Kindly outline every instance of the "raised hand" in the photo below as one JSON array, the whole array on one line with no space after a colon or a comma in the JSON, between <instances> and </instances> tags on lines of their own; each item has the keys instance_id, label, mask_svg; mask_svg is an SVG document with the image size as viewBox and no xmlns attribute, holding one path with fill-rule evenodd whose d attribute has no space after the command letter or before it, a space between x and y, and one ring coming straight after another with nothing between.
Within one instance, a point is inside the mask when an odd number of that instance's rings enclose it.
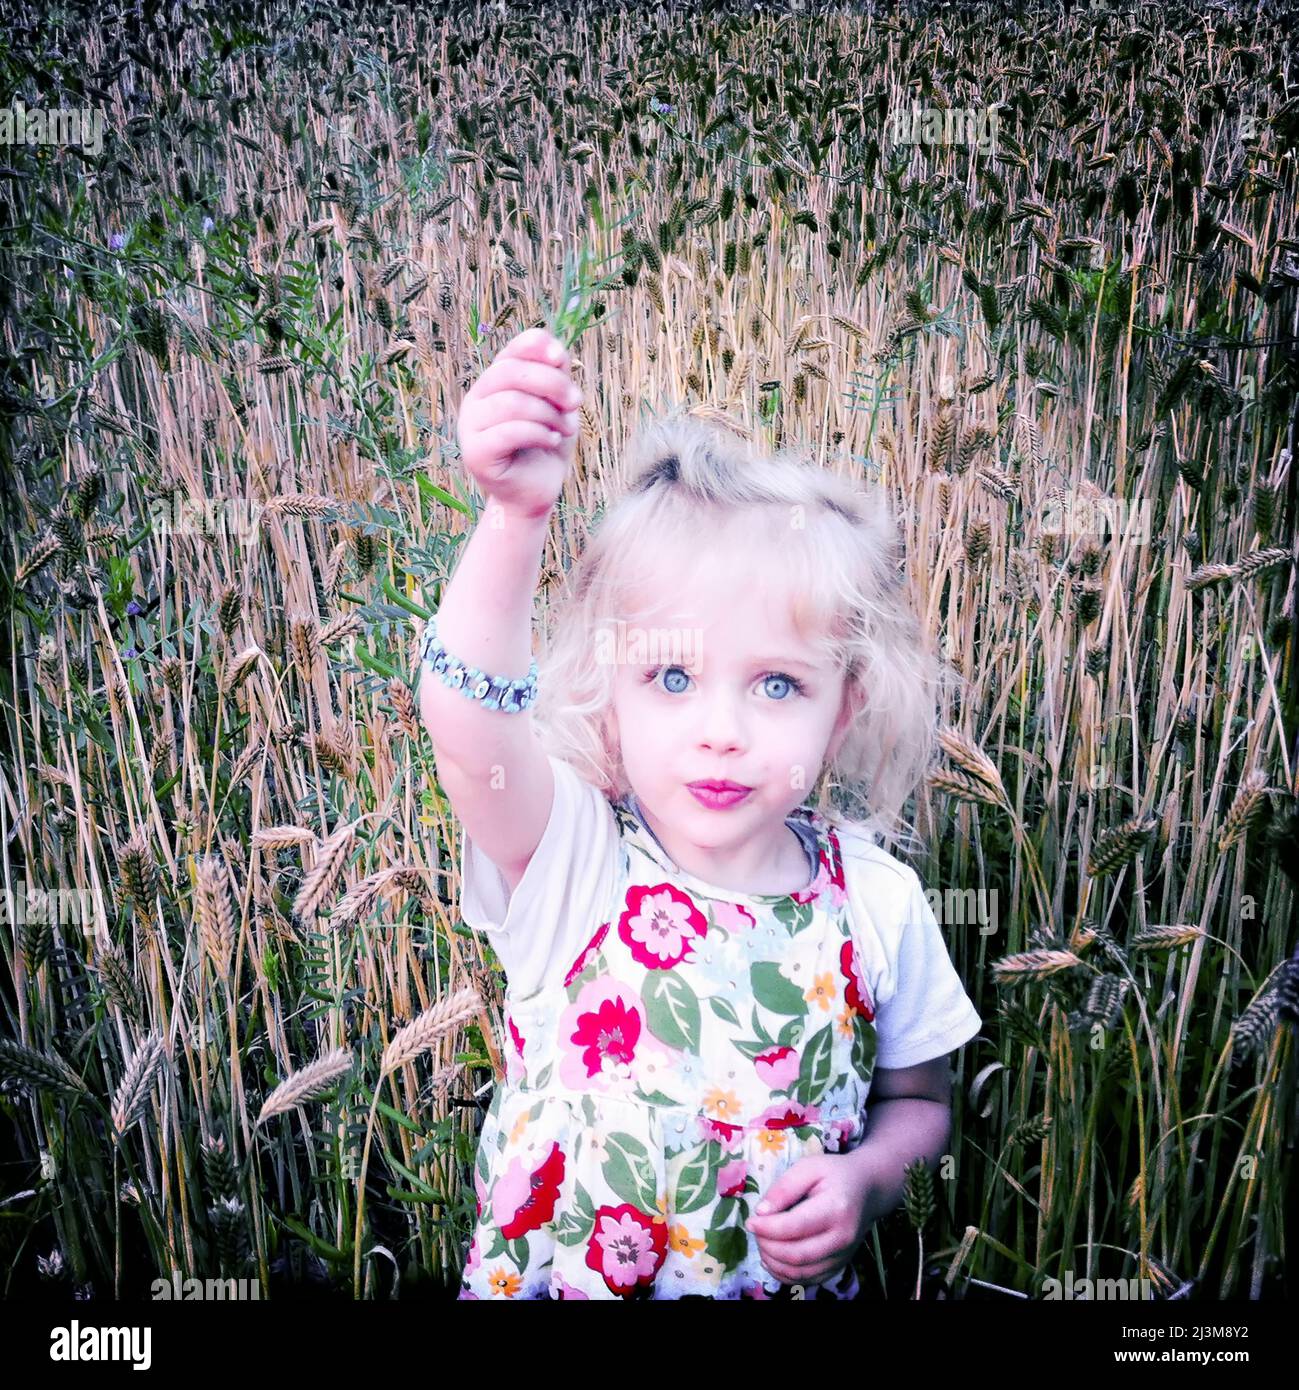
<instances>
[{"instance_id":1,"label":"raised hand","mask_svg":"<svg viewBox=\"0 0 1299 1390\"><path fill-rule=\"evenodd\" d=\"M546 514L557 500L575 451L581 393L570 377L571 356L555 336L542 328L531 328L519 334L507 344L466 393L458 418L458 438L462 461L485 495L511 512L532 518Z\"/></svg>"}]
</instances>

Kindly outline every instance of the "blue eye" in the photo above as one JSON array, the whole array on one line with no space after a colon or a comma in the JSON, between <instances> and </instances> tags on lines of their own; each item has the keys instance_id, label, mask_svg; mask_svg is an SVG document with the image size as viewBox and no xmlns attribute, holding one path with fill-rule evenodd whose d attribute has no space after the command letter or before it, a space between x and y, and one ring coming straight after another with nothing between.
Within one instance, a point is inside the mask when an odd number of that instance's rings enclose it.
<instances>
[{"instance_id":1,"label":"blue eye","mask_svg":"<svg viewBox=\"0 0 1299 1390\"><path fill-rule=\"evenodd\" d=\"M668 685L666 681L675 674L685 681L689 680L688 674L680 666L670 666L662 669L665 673L665 688L671 693L681 693L685 686L681 684Z\"/></svg>"},{"instance_id":2,"label":"blue eye","mask_svg":"<svg viewBox=\"0 0 1299 1390\"><path fill-rule=\"evenodd\" d=\"M678 694L683 692L690 678L685 669L676 665L660 668L654 668L646 677L646 681L656 681L659 674L663 673L664 677L663 688L669 693ZM771 696L774 702L787 702L790 694L801 695L806 693L806 687L794 677L779 672L770 672L762 678L765 685L775 681L778 685L788 688Z\"/></svg>"}]
</instances>

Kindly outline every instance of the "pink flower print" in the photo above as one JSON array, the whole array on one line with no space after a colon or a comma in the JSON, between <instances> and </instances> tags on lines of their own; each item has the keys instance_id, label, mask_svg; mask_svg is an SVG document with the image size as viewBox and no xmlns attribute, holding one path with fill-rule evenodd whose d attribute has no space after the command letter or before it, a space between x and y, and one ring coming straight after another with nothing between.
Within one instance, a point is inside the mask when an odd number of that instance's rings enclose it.
<instances>
[{"instance_id":1,"label":"pink flower print","mask_svg":"<svg viewBox=\"0 0 1299 1390\"><path fill-rule=\"evenodd\" d=\"M589 1091L593 1087L623 1091L630 1089L633 1065L641 1038L646 1030L642 1004L636 991L614 979L606 976L588 983L564 1012L560 1021L560 1078L565 1085L577 1091Z\"/></svg>"},{"instance_id":2,"label":"pink flower print","mask_svg":"<svg viewBox=\"0 0 1299 1390\"><path fill-rule=\"evenodd\" d=\"M557 1143L552 1143L549 1154L539 1167L529 1170L522 1159L515 1159L498 1179L493 1197L493 1207L501 1233L508 1240L513 1240L552 1221L565 1169L564 1154Z\"/></svg>"},{"instance_id":3,"label":"pink flower print","mask_svg":"<svg viewBox=\"0 0 1299 1390\"><path fill-rule=\"evenodd\" d=\"M736 1196L743 1192L748 1175L748 1167L746 1161L740 1157L724 1165L718 1171L717 1183L719 1195L723 1197Z\"/></svg>"},{"instance_id":4,"label":"pink flower print","mask_svg":"<svg viewBox=\"0 0 1299 1390\"><path fill-rule=\"evenodd\" d=\"M550 1291L553 1299L579 1300L589 1300L589 1295L565 1281L561 1275L555 1274L552 1279Z\"/></svg>"},{"instance_id":5,"label":"pink flower print","mask_svg":"<svg viewBox=\"0 0 1299 1390\"><path fill-rule=\"evenodd\" d=\"M860 963L852 938L844 941L840 954L840 968L846 982L845 989L845 998L850 1009L864 1017L867 1022L873 1021L875 1016L874 1008L869 989L860 968Z\"/></svg>"},{"instance_id":6,"label":"pink flower print","mask_svg":"<svg viewBox=\"0 0 1299 1390\"><path fill-rule=\"evenodd\" d=\"M639 1285L651 1285L667 1253L667 1224L640 1211L628 1202L615 1206L600 1206L596 1212L593 1232L587 1244L586 1265L601 1275L612 1293L626 1297Z\"/></svg>"},{"instance_id":7,"label":"pink flower print","mask_svg":"<svg viewBox=\"0 0 1299 1390\"><path fill-rule=\"evenodd\" d=\"M730 936L742 930L756 925L756 919L750 911L739 904L722 901L714 903L712 910L715 923L726 931Z\"/></svg>"},{"instance_id":8,"label":"pink flower print","mask_svg":"<svg viewBox=\"0 0 1299 1390\"><path fill-rule=\"evenodd\" d=\"M649 969L671 969L681 962L690 950L694 938L706 936L707 924L705 916L685 893L667 883L654 886L631 886L626 897L626 907L619 919L618 930L621 938L628 946L635 961Z\"/></svg>"},{"instance_id":9,"label":"pink flower print","mask_svg":"<svg viewBox=\"0 0 1299 1390\"><path fill-rule=\"evenodd\" d=\"M467 1289L462 1288L458 1294L457 1301L479 1301L478 1295Z\"/></svg>"},{"instance_id":10,"label":"pink flower print","mask_svg":"<svg viewBox=\"0 0 1299 1390\"><path fill-rule=\"evenodd\" d=\"M854 1125L853 1117L841 1117L830 1121L824 1136L825 1152L830 1153L838 1153L843 1151L845 1144L852 1132Z\"/></svg>"},{"instance_id":11,"label":"pink flower print","mask_svg":"<svg viewBox=\"0 0 1299 1390\"><path fill-rule=\"evenodd\" d=\"M475 1231L468 1254L463 1273L465 1278L469 1276L480 1267L481 1259L481 1253L479 1245L478 1233Z\"/></svg>"},{"instance_id":12,"label":"pink flower print","mask_svg":"<svg viewBox=\"0 0 1299 1390\"><path fill-rule=\"evenodd\" d=\"M810 1106L791 1100L782 1100L767 1109L754 1119L754 1127L760 1129L778 1129L802 1126L816 1123L819 1117L819 1107Z\"/></svg>"},{"instance_id":13,"label":"pink flower print","mask_svg":"<svg viewBox=\"0 0 1299 1390\"><path fill-rule=\"evenodd\" d=\"M609 928L609 922L602 924L595 934L583 949L565 976L563 983L566 988L585 968L589 958L599 947Z\"/></svg>"},{"instance_id":14,"label":"pink flower print","mask_svg":"<svg viewBox=\"0 0 1299 1390\"><path fill-rule=\"evenodd\" d=\"M773 1091L787 1090L800 1074L800 1057L792 1046L777 1046L757 1055L754 1059L755 1068L760 1079Z\"/></svg>"}]
</instances>

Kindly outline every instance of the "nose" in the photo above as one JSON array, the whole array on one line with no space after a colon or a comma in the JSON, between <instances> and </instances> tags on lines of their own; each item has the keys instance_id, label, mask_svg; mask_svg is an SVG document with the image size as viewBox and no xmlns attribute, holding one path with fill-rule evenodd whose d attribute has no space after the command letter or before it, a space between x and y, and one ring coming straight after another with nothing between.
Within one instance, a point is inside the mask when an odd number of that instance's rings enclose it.
<instances>
[{"instance_id":1,"label":"nose","mask_svg":"<svg viewBox=\"0 0 1299 1390\"><path fill-rule=\"evenodd\" d=\"M745 746L743 720L738 703L731 693L719 688L704 704L699 738L700 746L714 752L729 752L739 750Z\"/></svg>"}]
</instances>

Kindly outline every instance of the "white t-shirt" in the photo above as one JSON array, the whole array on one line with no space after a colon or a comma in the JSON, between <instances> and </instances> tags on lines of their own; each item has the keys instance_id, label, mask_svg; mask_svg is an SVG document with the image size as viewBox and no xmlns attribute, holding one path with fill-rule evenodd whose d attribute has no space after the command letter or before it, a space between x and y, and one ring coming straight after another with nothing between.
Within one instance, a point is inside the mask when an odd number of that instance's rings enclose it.
<instances>
[{"instance_id":1,"label":"white t-shirt","mask_svg":"<svg viewBox=\"0 0 1299 1390\"><path fill-rule=\"evenodd\" d=\"M617 823L608 799L560 758L548 755L554 774L554 801L543 836L512 896L499 869L464 832L461 853L461 914L466 924L489 939L506 972L510 992L518 1002L560 982L600 924L615 916L622 871L622 851ZM899 1069L944 1055L974 1038L982 1023L953 966L945 941L915 870L874 844L866 829L851 823L837 826L857 950L876 1010L877 1068Z\"/></svg>"}]
</instances>

